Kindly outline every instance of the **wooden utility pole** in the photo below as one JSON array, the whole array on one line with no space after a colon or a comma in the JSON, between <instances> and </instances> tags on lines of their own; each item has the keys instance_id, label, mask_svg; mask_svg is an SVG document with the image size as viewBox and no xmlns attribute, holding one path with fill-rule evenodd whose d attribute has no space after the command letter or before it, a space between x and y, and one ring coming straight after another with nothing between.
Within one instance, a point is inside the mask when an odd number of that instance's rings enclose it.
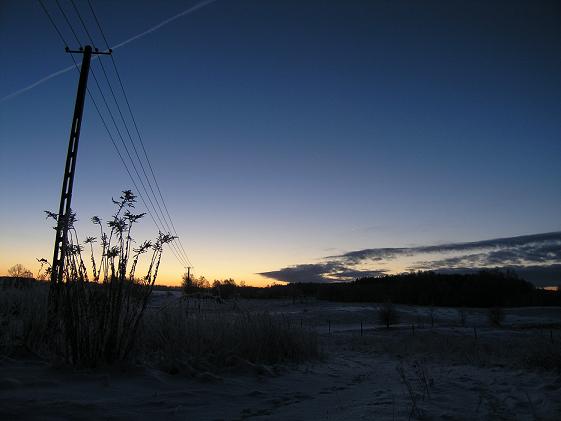
<instances>
[{"instance_id":1,"label":"wooden utility pole","mask_svg":"<svg viewBox=\"0 0 561 421\"><path fill-rule=\"evenodd\" d=\"M57 221L51 277L51 288L56 288L63 281L64 265L67 249L68 225L68 221L71 211L71 203L79 140L85 99L87 91L87 83L91 59L92 54L111 54L111 49L107 52L101 52L97 49L93 50L91 46L87 45L76 52L66 48L66 53L79 53L83 54L82 62L71 128L64 173L58 216Z\"/></svg>"}]
</instances>

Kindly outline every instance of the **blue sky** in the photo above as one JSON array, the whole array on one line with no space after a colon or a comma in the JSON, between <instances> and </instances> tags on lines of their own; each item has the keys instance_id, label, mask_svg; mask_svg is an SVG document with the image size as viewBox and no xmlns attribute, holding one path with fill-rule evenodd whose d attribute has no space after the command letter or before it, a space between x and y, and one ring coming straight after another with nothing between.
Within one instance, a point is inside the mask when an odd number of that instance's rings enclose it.
<instances>
[{"instance_id":1,"label":"blue sky","mask_svg":"<svg viewBox=\"0 0 561 421\"><path fill-rule=\"evenodd\" d=\"M320 261L325 257L368 248L407 247L482 240L559 231L561 227L561 30L558 24L561 13L558 2L416 1L288 1L276 2L219 0L115 51L115 56L170 211L197 273L212 278L232 277L257 283L269 281L257 274ZM57 207L77 77L72 71L0 103L2 234L0 241L0 272L18 262L35 269L34 257L50 257L53 234L41 211ZM36 1L2 1L0 11L1 67L0 98L72 63ZM131 185L90 103L86 103L73 205L81 217L81 232L90 235L89 216L110 216L110 198ZM189 1L141 2L92 1L112 45L120 42L198 3ZM169 252L165 258L161 281L176 282L184 270ZM156 229L147 219L138 235L153 238ZM402 271L408 265L395 258L390 267ZM54 1L44 0L51 11L56 12ZM87 2L77 1L78 6L87 12ZM60 1L71 12L70 2Z\"/></svg>"}]
</instances>

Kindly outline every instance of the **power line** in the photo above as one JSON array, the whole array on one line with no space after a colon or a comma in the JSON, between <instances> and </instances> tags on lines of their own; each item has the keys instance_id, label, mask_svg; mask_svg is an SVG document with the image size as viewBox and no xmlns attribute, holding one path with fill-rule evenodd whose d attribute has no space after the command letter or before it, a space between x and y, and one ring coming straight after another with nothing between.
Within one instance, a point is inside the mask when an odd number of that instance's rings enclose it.
<instances>
[{"instance_id":1,"label":"power line","mask_svg":"<svg viewBox=\"0 0 561 421\"><path fill-rule=\"evenodd\" d=\"M137 158L150 188L158 209L156 208L140 174L139 173L116 121L112 111L106 99L100 84L93 68L91 68L91 72L98 89L119 137L129 159L147 198L161 226L167 228L168 232L172 231L167 222L151 186L150 181L146 175L142 162L138 155L135 145L127 125L120 110L120 108L107 74L101 60L99 62L105 75L110 90L120 114ZM73 0L71 0L73 6L86 33L93 45L95 43L89 32L81 15ZM171 248L175 247L180 257L182 253L175 243L171 242L170 245ZM182 256L180 263L185 266L189 265L186 258ZM67 23L70 27L71 31L76 35L76 32L70 21L66 18ZM67 16L57 0L61 13L66 17ZM156 225L161 232L165 230ZM159 208L162 218L158 212ZM139 193L142 199L141 193L139 189ZM164 222L161 221L163 217ZM77 42L81 45L80 41ZM144 202L147 208L146 202Z\"/></svg>"},{"instance_id":2,"label":"power line","mask_svg":"<svg viewBox=\"0 0 561 421\"><path fill-rule=\"evenodd\" d=\"M61 6L59 2L59 0L55 0L56 5L57 5L59 10L67 23L79 47L83 46L82 45L75 31L68 18L68 17Z\"/></svg>"},{"instance_id":3,"label":"power line","mask_svg":"<svg viewBox=\"0 0 561 421\"><path fill-rule=\"evenodd\" d=\"M172 228L172 231L177 238L184 255L189 263L189 266L192 266L179 236L177 232L163 196L152 165L149 158L133 112L121 77L116 64L115 58L111 55L111 60L120 85L134 126L140 142L144 155L149 167L155 185ZM90 0L88 0L88 4L95 21L106 45L107 49L110 49L109 44L101 25ZM121 116L124 122L124 118L121 113ZM74 0L70 0L72 1L74 4Z\"/></svg>"},{"instance_id":4,"label":"power line","mask_svg":"<svg viewBox=\"0 0 561 421\"><path fill-rule=\"evenodd\" d=\"M100 118L105 129L121 161L135 188L151 219L160 232L164 231L156 221L151 211L142 194L142 190L137 185L133 176L128 167L106 122L96 101L89 88L87 88L87 93L95 108L97 113ZM169 248L181 265L185 265L185 263L176 252L174 248ZM71 54L72 59L78 71L79 66ZM105 103L102 91L100 91L100 92Z\"/></svg>"},{"instance_id":5,"label":"power line","mask_svg":"<svg viewBox=\"0 0 561 421\"><path fill-rule=\"evenodd\" d=\"M50 13L49 13L42 0L38 0L39 3L46 15L48 19L58 35L65 47L66 49L68 46L68 44L65 39L58 27L55 23Z\"/></svg>"},{"instance_id":6,"label":"power line","mask_svg":"<svg viewBox=\"0 0 561 421\"><path fill-rule=\"evenodd\" d=\"M163 232L153 216L149 206L147 204L126 163L102 114L89 88L85 88L95 108L124 167L135 187L152 220L161 233ZM142 180L135 168L133 159L128 152L126 145L121 135L110 108L108 105L100 85L92 69L92 74L105 104L112 119L118 133L125 148L141 184L143 185ZM54 20L41 0L38 0L41 6L59 37L67 49L68 44ZM56 1L58 7L65 19L80 46L81 44L72 25L63 9L58 1ZM186 260L176 253L175 249L171 247L172 252L181 264L186 266ZM74 63L74 67L79 71L79 67L71 53L71 57ZM150 198L144 186L143 186L149 200ZM157 217L159 218L157 212L155 212ZM155 211L157 209L152 205Z\"/></svg>"},{"instance_id":7,"label":"power line","mask_svg":"<svg viewBox=\"0 0 561 421\"><path fill-rule=\"evenodd\" d=\"M126 170L138 191L143 202L148 210L149 211L149 209L144 200L125 162L120 152L115 143L112 135L107 126L99 108L87 86L85 86L86 90L96 109L101 119L103 124L106 129L115 148ZM43 3L39 0L40 4L52 25L55 30L59 36L62 42L65 46L67 51L69 51L66 40L52 17ZM53 259L53 268L57 261L60 252L56 250L58 250L55 244L55 256ZM71 55L72 60L74 63L74 68L81 74L79 67L73 56ZM182 263L178 257L172 248L173 255L174 254L180 263ZM157 225L151 213L149 213L157 227ZM57 230L57 243L59 240L59 235ZM59 211L59 215L61 215L63 211ZM64 256L64 251L62 251L62 256ZM67 213L69 210L67 208ZM67 159L68 162L68 156ZM66 172L65 175L66 178ZM62 210L62 204L61 207Z\"/></svg>"},{"instance_id":8,"label":"power line","mask_svg":"<svg viewBox=\"0 0 561 421\"><path fill-rule=\"evenodd\" d=\"M99 63L116 106L132 146L135 155L140 165L140 168L145 178L156 205L163 220L160 219L157 211L147 191L146 192L148 198L154 209L159 221L171 232L178 238L179 246L175 244L180 255L188 262L187 267L192 265L181 242L166 204L160 189L141 137L133 114L114 58L111 55L113 65L120 84L126 102L138 135L145 157L150 169L163 206L166 212L165 214L152 186L150 179L147 174L141 158L138 153L135 143L131 134L126 120L124 116L110 81L109 77L102 60L99 60ZM93 45L94 41L82 17L82 16L74 1L75 0L71 0L71 2L84 30L92 43ZM92 2L88 2L90 9L109 51L110 48L99 21L91 3ZM137 173L143 187L145 187L141 176ZM132 165L136 173L136 166Z\"/></svg>"},{"instance_id":9,"label":"power line","mask_svg":"<svg viewBox=\"0 0 561 421\"><path fill-rule=\"evenodd\" d=\"M75 0L70 0L75 12L77 15L85 32L87 36L90 40L92 44L93 47L94 43L93 39L88 30L83 19L74 1Z\"/></svg>"},{"instance_id":10,"label":"power line","mask_svg":"<svg viewBox=\"0 0 561 421\"><path fill-rule=\"evenodd\" d=\"M145 178L156 205L162 217L163 221L162 225L165 225L169 232L171 232L177 236L177 232L171 228L167 220L152 186L152 183L146 172L144 165L139 155L127 123L120 106L106 70L102 60L99 60L99 63L108 85L111 94L128 136L133 149L133 151L140 164L140 168ZM94 42L92 37L86 26L81 14L74 1L75 0L71 0L74 9L79 18L84 30L92 43L93 45ZM168 218L173 227L173 223L168 212ZM183 257L188 260L188 258L183 249ZM99 26L101 32L104 40L106 39L104 34ZM94 17L99 25L99 21L95 14ZM160 195L163 204L166 208L165 202ZM153 207L154 206L149 195L148 196ZM150 163L146 154L147 161L150 166ZM93 12L93 8L90 2L90 7ZM177 250L181 253L179 246ZM154 179L156 183L158 182ZM109 49L107 42L106 43Z\"/></svg>"}]
</instances>

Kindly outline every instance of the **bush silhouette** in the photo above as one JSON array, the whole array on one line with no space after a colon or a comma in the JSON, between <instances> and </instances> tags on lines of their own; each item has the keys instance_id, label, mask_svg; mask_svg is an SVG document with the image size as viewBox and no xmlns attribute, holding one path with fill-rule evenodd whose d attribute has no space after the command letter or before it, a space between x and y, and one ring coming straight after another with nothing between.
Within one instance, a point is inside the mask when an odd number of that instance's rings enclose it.
<instances>
[{"instance_id":1,"label":"bush silhouette","mask_svg":"<svg viewBox=\"0 0 561 421\"><path fill-rule=\"evenodd\" d=\"M391 301L387 301L379 306L377 310L377 314L379 322L385 325L389 329L390 325L398 323L399 319L399 315L394 305Z\"/></svg>"}]
</instances>

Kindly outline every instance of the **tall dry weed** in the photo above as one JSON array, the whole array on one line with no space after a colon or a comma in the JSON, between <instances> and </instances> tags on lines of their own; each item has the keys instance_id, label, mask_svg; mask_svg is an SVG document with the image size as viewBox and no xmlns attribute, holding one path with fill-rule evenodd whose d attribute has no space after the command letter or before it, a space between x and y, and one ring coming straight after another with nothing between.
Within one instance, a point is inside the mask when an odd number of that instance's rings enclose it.
<instances>
[{"instance_id":1,"label":"tall dry weed","mask_svg":"<svg viewBox=\"0 0 561 421\"><path fill-rule=\"evenodd\" d=\"M124 191L118 200L112 200L118 209L106 225L97 217L92 217L92 222L99 227L100 237L101 257L96 261L93 244L97 242L97 237L87 237L84 243L89 245L91 268L91 279L82 254L84 249L80 242L74 224L77 218L72 212L66 222L68 233L63 279L61 283L51 282L49 294L49 336L54 351L70 364L92 366L102 363L110 364L125 359L132 349L141 320L157 277L163 251L163 246L175 239L171 235L160 233L154 242L146 241L134 248L132 234L134 226L145 215L131 213L137 198L131 191ZM140 278L135 275L139 259L142 255L148 255L148 266L146 274ZM48 211L47 216L57 220L57 215Z\"/></svg>"}]
</instances>

